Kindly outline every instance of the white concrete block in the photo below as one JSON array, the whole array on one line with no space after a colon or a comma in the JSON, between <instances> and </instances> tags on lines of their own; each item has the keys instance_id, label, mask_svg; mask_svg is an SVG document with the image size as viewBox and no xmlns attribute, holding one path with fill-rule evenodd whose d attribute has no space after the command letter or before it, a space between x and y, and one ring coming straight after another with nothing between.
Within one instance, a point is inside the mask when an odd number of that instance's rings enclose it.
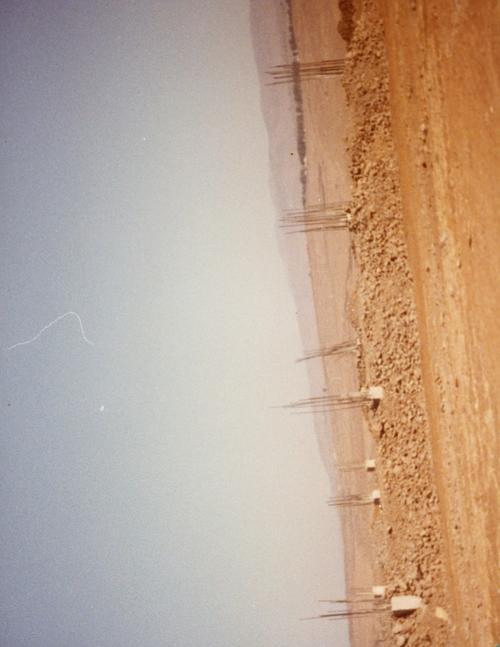
<instances>
[{"instance_id":1,"label":"white concrete block","mask_svg":"<svg viewBox=\"0 0 500 647\"><path fill-rule=\"evenodd\" d=\"M366 396L370 399L374 400L375 401L379 401L383 399L384 395L384 391L383 387L379 386L371 386L366 389Z\"/></svg>"},{"instance_id":2,"label":"white concrete block","mask_svg":"<svg viewBox=\"0 0 500 647\"><path fill-rule=\"evenodd\" d=\"M386 587L382 585L376 585L372 587L372 593L374 597L378 599L383 598L385 597Z\"/></svg>"},{"instance_id":3,"label":"white concrete block","mask_svg":"<svg viewBox=\"0 0 500 647\"><path fill-rule=\"evenodd\" d=\"M375 464L375 459L366 459L365 463L365 467L366 471L374 471L376 463Z\"/></svg>"},{"instance_id":4,"label":"white concrete block","mask_svg":"<svg viewBox=\"0 0 500 647\"><path fill-rule=\"evenodd\" d=\"M391 597L391 610L394 615L399 616L404 616L409 614L421 608L422 606L422 600L419 596L411 595L399 595Z\"/></svg>"}]
</instances>

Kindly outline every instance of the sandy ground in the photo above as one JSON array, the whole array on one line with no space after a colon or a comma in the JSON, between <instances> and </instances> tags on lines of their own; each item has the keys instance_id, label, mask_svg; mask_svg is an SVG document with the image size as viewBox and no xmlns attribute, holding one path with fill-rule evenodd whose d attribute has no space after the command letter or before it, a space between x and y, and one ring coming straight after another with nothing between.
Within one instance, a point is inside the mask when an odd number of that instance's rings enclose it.
<instances>
[{"instance_id":1,"label":"sandy ground","mask_svg":"<svg viewBox=\"0 0 500 647\"><path fill-rule=\"evenodd\" d=\"M360 264L366 264L365 302L377 295L378 300L386 304L389 282L407 272L413 286L425 400L426 434L431 444L432 487L438 492L441 551L445 567L441 588L450 618L449 634L458 645L494 645L499 639L498 557L500 547L498 531L500 492L496 463L498 455L498 401L494 398L500 384L499 366L494 359L500 332L497 317L499 309L500 229L500 194L496 179L500 158L499 137L500 83L500 15L493 3L424 2L418 3L356 2L355 28L345 80L355 124L352 149L358 228L355 243ZM383 321L396 336L406 313L393 309ZM367 365L373 370L374 343L366 345ZM390 375L396 358L391 356L391 365L382 357L380 370ZM373 336L376 313L364 326ZM411 376L404 365L399 375L407 383ZM433 590L441 578L434 578Z\"/></svg>"},{"instance_id":2,"label":"sandy ground","mask_svg":"<svg viewBox=\"0 0 500 647\"><path fill-rule=\"evenodd\" d=\"M500 480L498 471L500 366L497 357L500 339L500 189L498 181L500 166L500 8L497 2L459 2L433 0L425 3L404 4L393 1L380 3L390 72L390 97L399 166L409 256L415 279L419 328L422 341L424 382L431 425L431 435L445 534L447 559L459 644L486 645L500 641L500 531L498 521L500 509Z\"/></svg>"},{"instance_id":3,"label":"sandy ground","mask_svg":"<svg viewBox=\"0 0 500 647\"><path fill-rule=\"evenodd\" d=\"M384 583L389 593L415 593L423 598L426 608L401 621L385 613L351 621L352 647L382 644L484 647L500 642L498 580L500 487L495 462L498 456L498 400L500 372L495 353L499 340L500 254L500 192L496 180L500 159L500 12L495 2L340 0L343 14L332 0L290 0L296 55L300 63L347 57L344 76L302 81L299 93L280 85L266 100L268 128L278 131L285 124L276 97L298 99L295 136L302 140L303 200L307 206L350 200L350 230L320 231L288 244L287 255L306 349L359 339L359 350L340 357L310 360L311 395L338 394L372 384L383 385L386 395L377 409L357 408L317 417L318 437L334 494L369 493L374 486L381 489L381 505L342 510L347 591ZM273 164L287 177L298 178L297 161L283 158L279 137ZM376 473L336 471L338 463L357 463L372 455L377 461ZM296 207L300 197L282 180L276 201L283 209ZM312 290L316 311L317 335L306 306ZM275 60L291 62L288 42L283 41Z\"/></svg>"},{"instance_id":4,"label":"sandy ground","mask_svg":"<svg viewBox=\"0 0 500 647\"><path fill-rule=\"evenodd\" d=\"M363 418L377 446L377 482L382 491L382 507L369 522L366 512L354 511L345 518L346 561L350 585L382 578L390 593L415 593L423 597L427 609L404 621L353 621L352 645L372 645L374 632L399 645L489 645L498 641L498 534L499 490L495 462L498 452L498 406L499 368L494 354L500 331L498 324L500 241L499 195L496 180L499 158L499 14L493 3L476 4L441 2L411 3L363 1L344 3L343 36L352 34L343 83L347 93L348 109L336 78L301 83L307 160L306 205L350 198L343 137L346 122L350 120L348 161L352 178L352 243L357 270L354 311L350 311L344 293L349 287L348 233L328 232L307 237L321 346L352 338L349 313L362 343L357 372L361 384L382 384L387 395L380 407ZM343 51L336 32L338 17L332 2L293 0L293 21L301 62L340 57ZM352 413L332 417L337 457L347 461L371 451L362 420ZM339 362L325 361L328 390L333 393L356 386L351 357ZM344 491L371 485L360 475L343 483Z\"/></svg>"},{"instance_id":5,"label":"sandy ground","mask_svg":"<svg viewBox=\"0 0 500 647\"><path fill-rule=\"evenodd\" d=\"M360 368L366 382L383 385L386 395L380 407L368 415L368 423L377 445L377 474L382 495L379 523L373 525L373 539L377 546L377 558L389 593L414 594L421 596L427 606L426 612L415 614L403 623L392 621L390 629L393 644L423 645L447 645L453 642L452 624L435 616L440 608L450 617L449 599L444 564L442 531L437 489L433 471L430 432L421 372L419 338L414 297L414 284L409 262L402 213L398 170L391 132L391 117L388 99L388 75L384 52L381 23L368 9L356 16L354 35L350 45L343 82L346 89L352 122L350 133L351 172L353 180L352 232L354 252L359 271L356 293L359 331L362 353Z\"/></svg>"}]
</instances>

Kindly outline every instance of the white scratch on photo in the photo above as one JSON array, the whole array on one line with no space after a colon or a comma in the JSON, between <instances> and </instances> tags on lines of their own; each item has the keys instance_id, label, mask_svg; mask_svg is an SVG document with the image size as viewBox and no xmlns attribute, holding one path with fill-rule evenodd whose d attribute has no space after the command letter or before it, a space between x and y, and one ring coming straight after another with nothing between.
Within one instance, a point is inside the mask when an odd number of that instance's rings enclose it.
<instances>
[{"instance_id":1,"label":"white scratch on photo","mask_svg":"<svg viewBox=\"0 0 500 647\"><path fill-rule=\"evenodd\" d=\"M80 317L77 312L72 311L68 311L47 324L33 337L25 341L19 342L5 349L7 351L13 350L14 348L30 344L36 341L44 332L64 318L71 315L75 317L78 321L80 328L83 340L89 345L94 346L94 342L88 339L85 333L82 322Z\"/></svg>"}]
</instances>

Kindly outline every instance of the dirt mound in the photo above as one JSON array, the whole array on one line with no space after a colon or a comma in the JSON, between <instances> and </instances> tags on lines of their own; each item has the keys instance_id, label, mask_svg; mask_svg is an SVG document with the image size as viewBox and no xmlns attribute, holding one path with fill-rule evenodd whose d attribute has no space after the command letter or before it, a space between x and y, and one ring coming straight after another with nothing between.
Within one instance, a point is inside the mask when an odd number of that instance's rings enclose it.
<instances>
[{"instance_id":1,"label":"dirt mound","mask_svg":"<svg viewBox=\"0 0 500 647\"><path fill-rule=\"evenodd\" d=\"M378 476L382 497L380 516L372 529L378 548L378 558L389 593L414 594L421 596L429 607L447 606L442 549L442 538L436 486L433 479L429 430L420 365L419 339L412 277L409 264L403 222L397 164L392 138L388 88L388 72L384 49L382 23L370 3L366 3L357 17L347 57L344 79L352 120L350 141L351 173L353 180L352 220L353 244L359 275L357 290L362 382L383 386L387 396L377 409L369 414L369 426L376 439L379 460ZM427 623L416 617L414 621L406 621L404 634L412 638L410 644L449 645L449 632L446 623Z\"/></svg>"}]
</instances>

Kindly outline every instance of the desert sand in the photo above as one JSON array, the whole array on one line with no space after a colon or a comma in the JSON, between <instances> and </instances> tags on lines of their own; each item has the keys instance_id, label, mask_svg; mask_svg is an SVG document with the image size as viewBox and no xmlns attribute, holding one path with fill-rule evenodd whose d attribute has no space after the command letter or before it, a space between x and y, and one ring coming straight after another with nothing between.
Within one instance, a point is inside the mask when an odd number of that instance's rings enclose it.
<instances>
[{"instance_id":1,"label":"desert sand","mask_svg":"<svg viewBox=\"0 0 500 647\"><path fill-rule=\"evenodd\" d=\"M494 359L500 331L497 318L499 307L500 219L498 215L500 193L496 178L499 162L500 59L499 55L500 15L492 3L467 5L444 1L419 3L357 2L344 82L353 118L351 150L355 208L354 247L366 278L360 281L361 309L366 315L364 352L371 374L388 380L388 390L402 401L399 435L406 441L413 432L411 419L403 418L411 399L407 389L422 379L424 416L418 432L424 431L431 454L415 475L398 469L397 479L384 460L384 480L396 493L409 487L408 496L421 494L422 467L431 466L429 496L436 496L439 521L435 536L445 573L434 578L428 592L437 601L440 594L450 619L442 644L486 645L498 643L500 610L498 592L500 487L495 463L498 456L498 404L499 368ZM418 355L402 355L380 356L378 326L385 326L385 335L401 347L402 323L408 318L409 308L401 301L404 274L412 286L408 293L412 310L415 304ZM413 311L405 326L406 336L413 326ZM382 318L383 306L373 307L374 296L388 309ZM374 420L374 433L379 433L384 420ZM419 550L412 561L419 566ZM432 644L440 644L431 630ZM378 446L384 451L385 442L382 438ZM391 299L391 285L398 285Z\"/></svg>"},{"instance_id":2,"label":"desert sand","mask_svg":"<svg viewBox=\"0 0 500 647\"><path fill-rule=\"evenodd\" d=\"M359 0L295 0L277 4L290 19L290 36L273 64L290 63L291 82L272 89L294 94L303 206L320 210L330 203L347 203L349 227L334 230L323 226L305 234L307 254L288 249L293 283L303 286L297 293L314 300L316 322L301 318L305 348L325 348L344 342L357 342L356 349L341 355L310 359L311 395L348 393L373 384L384 387L385 396L377 408L366 406L328 412L318 419L320 445L335 495L369 494L374 487L381 490L381 504L342 509L347 590L351 598L375 584L385 584L387 596L412 593L423 598L424 608L400 620L385 612L350 620L351 644L356 647L378 644L492 646L500 641L499 563L500 545L498 524L500 489L496 461L499 455L498 432L500 373L495 351L500 340L500 185L497 178L500 162L500 13L494 2ZM333 59L346 61L344 73L300 78L299 66ZM371 456L376 459L376 472L338 470L340 464L359 464Z\"/></svg>"}]
</instances>

